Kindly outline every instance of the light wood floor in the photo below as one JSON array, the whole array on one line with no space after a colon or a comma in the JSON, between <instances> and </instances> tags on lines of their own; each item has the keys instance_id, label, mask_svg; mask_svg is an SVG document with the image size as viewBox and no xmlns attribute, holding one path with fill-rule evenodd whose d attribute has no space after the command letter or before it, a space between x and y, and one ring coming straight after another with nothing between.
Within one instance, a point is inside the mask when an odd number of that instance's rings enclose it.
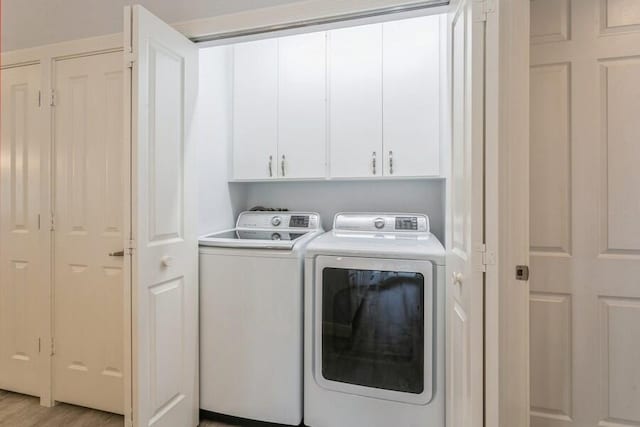
<instances>
[{"instance_id":1,"label":"light wood floor","mask_svg":"<svg viewBox=\"0 0 640 427\"><path fill-rule=\"evenodd\" d=\"M47 408L40 406L38 398L13 393L0 390L0 427L123 427L123 417L118 415L65 404L59 404L52 408ZM199 427L232 427L228 424L211 421L202 421Z\"/></svg>"}]
</instances>

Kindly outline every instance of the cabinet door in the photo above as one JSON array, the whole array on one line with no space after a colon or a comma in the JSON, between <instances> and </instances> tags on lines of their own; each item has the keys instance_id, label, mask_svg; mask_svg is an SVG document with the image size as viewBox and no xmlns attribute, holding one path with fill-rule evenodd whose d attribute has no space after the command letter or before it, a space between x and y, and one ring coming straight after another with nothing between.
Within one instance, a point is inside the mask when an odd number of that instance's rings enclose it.
<instances>
[{"instance_id":1,"label":"cabinet door","mask_svg":"<svg viewBox=\"0 0 640 427\"><path fill-rule=\"evenodd\" d=\"M382 140L382 25L369 25L329 31L329 46L330 126L330 172L332 177L361 177L380 176L382 172L381 158Z\"/></svg>"},{"instance_id":2,"label":"cabinet door","mask_svg":"<svg viewBox=\"0 0 640 427\"><path fill-rule=\"evenodd\" d=\"M383 24L383 108L384 174L394 176L430 176L439 175L440 153L440 19L437 15Z\"/></svg>"},{"instance_id":3,"label":"cabinet door","mask_svg":"<svg viewBox=\"0 0 640 427\"><path fill-rule=\"evenodd\" d=\"M279 50L278 73L279 77L278 120L278 176L285 178L318 178L326 176L326 32L308 34L286 37L279 40Z\"/></svg>"},{"instance_id":4,"label":"cabinet door","mask_svg":"<svg viewBox=\"0 0 640 427\"><path fill-rule=\"evenodd\" d=\"M263 179L276 176L278 80L278 43L275 39L237 44L234 48L233 109L233 179Z\"/></svg>"}]
</instances>

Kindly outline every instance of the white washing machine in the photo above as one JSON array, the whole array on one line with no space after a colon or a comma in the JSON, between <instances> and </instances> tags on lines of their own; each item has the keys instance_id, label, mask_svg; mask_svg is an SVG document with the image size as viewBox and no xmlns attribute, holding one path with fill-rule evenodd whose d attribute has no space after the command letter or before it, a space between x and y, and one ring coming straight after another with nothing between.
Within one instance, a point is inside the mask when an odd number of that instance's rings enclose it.
<instances>
[{"instance_id":1,"label":"white washing machine","mask_svg":"<svg viewBox=\"0 0 640 427\"><path fill-rule=\"evenodd\" d=\"M238 216L236 228L201 237L200 243L200 407L205 410L230 416L289 425L299 425L302 419L303 399L303 254L306 243L322 232L320 218L316 213L266 212L244 212Z\"/></svg>"},{"instance_id":2,"label":"white washing machine","mask_svg":"<svg viewBox=\"0 0 640 427\"><path fill-rule=\"evenodd\" d=\"M304 424L313 427L444 427L445 415L444 363L445 301L444 272L445 252L441 243L430 233L428 216L416 214L341 213L336 215L333 230L313 240L307 247L305 258L305 311Z\"/></svg>"}]
</instances>

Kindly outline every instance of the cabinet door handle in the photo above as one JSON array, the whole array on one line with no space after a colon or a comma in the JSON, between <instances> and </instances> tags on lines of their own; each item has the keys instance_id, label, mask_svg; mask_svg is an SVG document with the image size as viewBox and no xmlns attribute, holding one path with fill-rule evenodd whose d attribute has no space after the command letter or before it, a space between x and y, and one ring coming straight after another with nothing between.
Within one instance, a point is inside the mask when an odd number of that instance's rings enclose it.
<instances>
[{"instance_id":1,"label":"cabinet door handle","mask_svg":"<svg viewBox=\"0 0 640 427\"><path fill-rule=\"evenodd\" d=\"M281 166L282 176L284 177L286 175L285 172L285 155L282 155Z\"/></svg>"},{"instance_id":2,"label":"cabinet door handle","mask_svg":"<svg viewBox=\"0 0 640 427\"><path fill-rule=\"evenodd\" d=\"M372 154L372 169L373 175L376 175L376 154L375 150Z\"/></svg>"},{"instance_id":3,"label":"cabinet door handle","mask_svg":"<svg viewBox=\"0 0 640 427\"><path fill-rule=\"evenodd\" d=\"M272 164L273 157L271 154L269 157L268 167L269 173L269 177L273 177Z\"/></svg>"},{"instance_id":4,"label":"cabinet door handle","mask_svg":"<svg viewBox=\"0 0 640 427\"><path fill-rule=\"evenodd\" d=\"M393 167L393 152L391 151L389 151L389 171L391 176L394 172Z\"/></svg>"}]
</instances>

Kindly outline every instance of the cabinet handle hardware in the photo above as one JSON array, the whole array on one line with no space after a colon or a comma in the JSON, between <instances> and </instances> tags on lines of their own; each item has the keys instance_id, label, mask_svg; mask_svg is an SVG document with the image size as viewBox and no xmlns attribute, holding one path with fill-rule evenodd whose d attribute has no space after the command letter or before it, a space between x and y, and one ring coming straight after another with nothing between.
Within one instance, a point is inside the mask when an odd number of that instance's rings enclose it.
<instances>
[{"instance_id":1,"label":"cabinet handle hardware","mask_svg":"<svg viewBox=\"0 0 640 427\"><path fill-rule=\"evenodd\" d=\"M110 251L109 256L114 257L123 257L124 255L124 248L123 250L114 252L111 252Z\"/></svg>"},{"instance_id":2,"label":"cabinet handle hardware","mask_svg":"<svg viewBox=\"0 0 640 427\"><path fill-rule=\"evenodd\" d=\"M269 177L273 177L272 164L273 157L271 154L269 157L268 167L269 173Z\"/></svg>"},{"instance_id":3,"label":"cabinet handle hardware","mask_svg":"<svg viewBox=\"0 0 640 427\"><path fill-rule=\"evenodd\" d=\"M389 151L389 171L391 175L394 173L393 170L393 152L391 151Z\"/></svg>"},{"instance_id":4,"label":"cabinet handle hardware","mask_svg":"<svg viewBox=\"0 0 640 427\"><path fill-rule=\"evenodd\" d=\"M281 166L282 176L285 177L285 155L282 155Z\"/></svg>"},{"instance_id":5,"label":"cabinet handle hardware","mask_svg":"<svg viewBox=\"0 0 640 427\"><path fill-rule=\"evenodd\" d=\"M372 154L372 169L373 175L376 175L376 154L375 150Z\"/></svg>"}]
</instances>

